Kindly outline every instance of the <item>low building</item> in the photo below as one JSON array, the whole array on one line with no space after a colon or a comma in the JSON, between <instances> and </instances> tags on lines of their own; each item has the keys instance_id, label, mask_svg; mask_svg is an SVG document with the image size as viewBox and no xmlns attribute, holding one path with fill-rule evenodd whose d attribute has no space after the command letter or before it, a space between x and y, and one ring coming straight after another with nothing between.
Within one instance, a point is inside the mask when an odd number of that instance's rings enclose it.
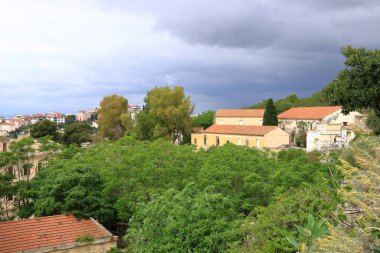
<instances>
[{"instance_id":1,"label":"low building","mask_svg":"<svg viewBox=\"0 0 380 253\"><path fill-rule=\"evenodd\" d=\"M355 111L350 113L346 115L342 113L342 106L327 106L325 107L302 107L292 108L278 115L279 127L287 132L291 135L291 142L293 142L296 134L301 126L304 127L306 131L315 130L319 130L323 131L327 133L333 129L340 129L341 126L346 125L362 127L365 121L365 115Z\"/></svg>"},{"instance_id":2,"label":"low building","mask_svg":"<svg viewBox=\"0 0 380 253\"><path fill-rule=\"evenodd\" d=\"M0 131L2 132L4 132L8 133L16 130L16 125L15 125L12 123L0 123Z\"/></svg>"},{"instance_id":3,"label":"low building","mask_svg":"<svg viewBox=\"0 0 380 253\"><path fill-rule=\"evenodd\" d=\"M79 219L72 215L56 215L50 216L4 222L0 222L0 252L5 253L21 252L26 253L43 253L47 252L62 253L83 253L81 252L105 253L112 248L116 246L117 236L114 236L106 229L94 219Z\"/></svg>"},{"instance_id":4,"label":"low building","mask_svg":"<svg viewBox=\"0 0 380 253\"><path fill-rule=\"evenodd\" d=\"M263 122L263 118L265 110L266 109L220 109L216 111L214 118L214 125L242 125L257 126L261 126Z\"/></svg>"},{"instance_id":5,"label":"low building","mask_svg":"<svg viewBox=\"0 0 380 253\"><path fill-rule=\"evenodd\" d=\"M25 120L27 120L29 124L34 124L38 122L39 121L45 120L47 115L43 114L38 113L38 114L29 115L25 117Z\"/></svg>"},{"instance_id":6,"label":"low building","mask_svg":"<svg viewBox=\"0 0 380 253\"><path fill-rule=\"evenodd\" d=\"M58 124L64 124L65 122L65 116L62 114L58 112L51 112L46 114L46 119L51 120L49 121L54 122Z\"/></svg>"},{"instance_id":7,"label":"low building","mask_svg":"<svg viewBox=\"0 0 380 253\"><path fill-rule=\"evenodd\" d=\"M262 148L277 148L283 145L289 144L289 134L276 126L254 126L228 125L213 125L200 133L193 133L191 136L191 143L199 148L207 149L213 146L221 146L227 143L232 143L236 145L249 147Z\"/></svg>"}]
</instances>

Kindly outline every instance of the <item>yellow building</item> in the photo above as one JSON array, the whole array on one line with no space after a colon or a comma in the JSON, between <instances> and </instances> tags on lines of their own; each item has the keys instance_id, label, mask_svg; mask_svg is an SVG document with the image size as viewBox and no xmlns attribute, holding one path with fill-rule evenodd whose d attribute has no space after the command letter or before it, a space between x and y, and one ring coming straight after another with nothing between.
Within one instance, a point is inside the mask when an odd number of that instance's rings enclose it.
<instances>
[{"instance_id":1,"label":"yellow building","mask_svg":"<svg viewBox=\"0 0 380 253\"><path fill-rule=\"evenodd\" d=\"M241 146L261 148L277 148L282 145L289 144L289 134L276 126L254 126L228 125L212 125L207 129L200 133L193 133L191 143L200 148L208 149L212 146L221 146L227 143L232 143Z\"/></svg>"},{"instance_id":2,"label":"yellow building","mask_svg":"<svg viewBox=\"0 0 380 253\"><path fill-rule=\"evenodd\" d=\"M261 126L263 122L263 117L265 110L263 109L221 109L216 111L214 119L214 125L240 125L257 126Z\"/></svg>"}]
</instances>

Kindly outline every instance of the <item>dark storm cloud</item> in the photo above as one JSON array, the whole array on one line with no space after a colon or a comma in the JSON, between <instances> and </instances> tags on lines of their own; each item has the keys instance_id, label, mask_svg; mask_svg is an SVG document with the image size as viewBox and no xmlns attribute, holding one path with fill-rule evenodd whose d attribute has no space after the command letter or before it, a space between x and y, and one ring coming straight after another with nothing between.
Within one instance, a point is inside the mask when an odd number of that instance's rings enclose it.
<instances>
[{"instance_id":1,"label":"dark storm cloud","mask_svg":"<svg viewBox=\"0 0 380 253\"><path fill-rule=\"evenodd\" d=\"M257 48L269 47L275 40L281 36L281 32L282 24L274 19L270 16L267 9L260 5L245 1L239 1L238 6L226 6L223 8L216 6L211 6L207 9L201 9L195 10L190 7L189 12L185 15L175 13L163 16L159 18L156 27L161 30L167 30L173 35L189 43L209 45L213 46L228 47Z\"/></svg>"},{"instance_id":2,"label":"dark storm cloud","mask_svg":"<svg viewBox=\"0 0 380 253\"><path fill-rule=\"evenodd\" d=\"M183 85L195 104L197 112L225 107L243 107L270 97L277 99L295 93L301 96L307 96L328 84L343 67L343 59L339 51L342 46L351 44L355 47L375 48L380 46L380 2L376 0L239 0L230 1L210 0L195 1L181 0L134 1L114 0L53 1L37 0L32 3L26 0L14 0L4 4L0 10L0 91L1 110L16 112L13 108L39 108L38 111L48 108L56 110L62 108L69 112L96 106L103 96L115 93L123 94L133 103L142 104L144 95L156 85Z\"/></svg>"}]
</instances>

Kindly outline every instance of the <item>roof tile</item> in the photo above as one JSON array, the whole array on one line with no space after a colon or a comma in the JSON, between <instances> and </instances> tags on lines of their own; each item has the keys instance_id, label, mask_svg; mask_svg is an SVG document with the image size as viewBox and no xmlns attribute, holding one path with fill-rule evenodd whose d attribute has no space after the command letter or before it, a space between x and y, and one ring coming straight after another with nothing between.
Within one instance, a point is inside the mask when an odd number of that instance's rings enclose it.
<instances>
[{"instance_id":1,"label":"roof tile","mask_svg":"<svg viewBox=\"0 0 380 253\"><path fill-rule=\"evenodd\" d=\"M216 117L263 117L265 110L266 109L220 109L216 111L215 116Z\"/></svg>"},{"instance_id":2,"label":"roof tile","mask_svg":"<svg viewBox=\"0 0 380 253\"><path fill-rule=\"evenodd\" d=\"M278 119L296 119L303 120L301 119L308 120L320 120L324 118L330 114L338 111L342 109L341 106L328 106L326 107L300 107L292 108L278 115Z\"/></svg>"},{"instance_id":3,"label":"roof tile","mask_svg":"<svg viewBox=\"0 0 380 253\"><path fill-rule=\"evenodd\" d=\"M205 133L226 134L242 135L263 136L270 132L271 131L277 128L276 126L250 126L230 125L213 125L208 128L201 133Z\"/></svg>"},{"instance_id":4,"label":"roof tile","mask_svg":"<svg viewBox=\"0 0 380 253\"><path fill-rule=\"evenodd\" d=\"M96 239L112 237L110 233L91 219L84 219L78 220L74 215L57 215L51 216L22 220L18 220L5 222L0 222L0 252L4 253L8 253L45 247L56 246L75 242L78 237L86 234L90 234Z\"/></svg>"}]
</instances>

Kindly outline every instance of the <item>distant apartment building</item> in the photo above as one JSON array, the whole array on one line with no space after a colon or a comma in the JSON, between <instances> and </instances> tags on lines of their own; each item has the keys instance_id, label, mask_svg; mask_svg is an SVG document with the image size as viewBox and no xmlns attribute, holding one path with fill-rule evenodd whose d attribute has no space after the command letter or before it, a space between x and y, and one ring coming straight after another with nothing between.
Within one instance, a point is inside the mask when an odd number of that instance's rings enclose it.
<instances>
[{"instance_id":1,"label":"distant apartment building","mask_svg":"<svg viewBox=\"0 0 380 253\"><path fill-rule=\"evenodd\" d=\"M46 114L42 114L38 113L39 114L34 114L25 116L25 120L30 124L34 124L38 122L39 121L45 120L46 118Z\"/></svg>"},{"instance_id":2,"label":"distant apartment building","mask_svg":"<svg viewBox=\"0 0 380 253\"><path fill-rule=\"evenodd\" d=\"M136 105L129 105L128 109L128 113L129 112L132 119L135 120L136 120L137 116L138 113L142 110L141 107L142 106Z\"/></svg>"},{"instance_id":3,"label":"distant apartment building","mask_svg":"<svg viewBox=\"0 0 380 253\"><path fill-rule=\"evenodd\" d=\"M204 130L200 128L193 128L193 132L191 135L191 143L199 148L207 149L213 146L221 146L227 143L231 143L240 146L245 146L251 148L277 148L283 145L289 144L289 134L276 126L262 126L264 111L264 109L221 109L216 112L214 118L214 124L208 128Z\"/></svg>"},{"instance_id":4,"label":"distant apartment building","mask_svg":"<svg viewBox=\"0 0 380 253\"><path fill-rule=\"evenodd\" d=\"M65 116L62 114L58 112L51 112L46 114L46 119L51 120L49 121L54 122L58 124L64 124L65 122Z\"/></svg>"},{"instance_id":5,"label":"distant apartment building","mask_svg":"<svg viewBox=\"0 0 380 253\"><path fill-rule=\"evenodd\" d=\"M21 118L16 118L6 119L5 122L13 124L16 128L16 129L26 125L29 123L22 117L23 118L19 117Z\"/></svg>"},{"instance_id":6,"label":"distant apartment building","mask_svg":"<svg viewBox=\"0 0 380 253\"><path fill-rule=\"evenodd\" d=\"M95 116L96 112L96 109L92 109L88 110L83 110L79 111L76 115L76 120L79 121L88 121Z\"/></svg>"}]
</instances>

